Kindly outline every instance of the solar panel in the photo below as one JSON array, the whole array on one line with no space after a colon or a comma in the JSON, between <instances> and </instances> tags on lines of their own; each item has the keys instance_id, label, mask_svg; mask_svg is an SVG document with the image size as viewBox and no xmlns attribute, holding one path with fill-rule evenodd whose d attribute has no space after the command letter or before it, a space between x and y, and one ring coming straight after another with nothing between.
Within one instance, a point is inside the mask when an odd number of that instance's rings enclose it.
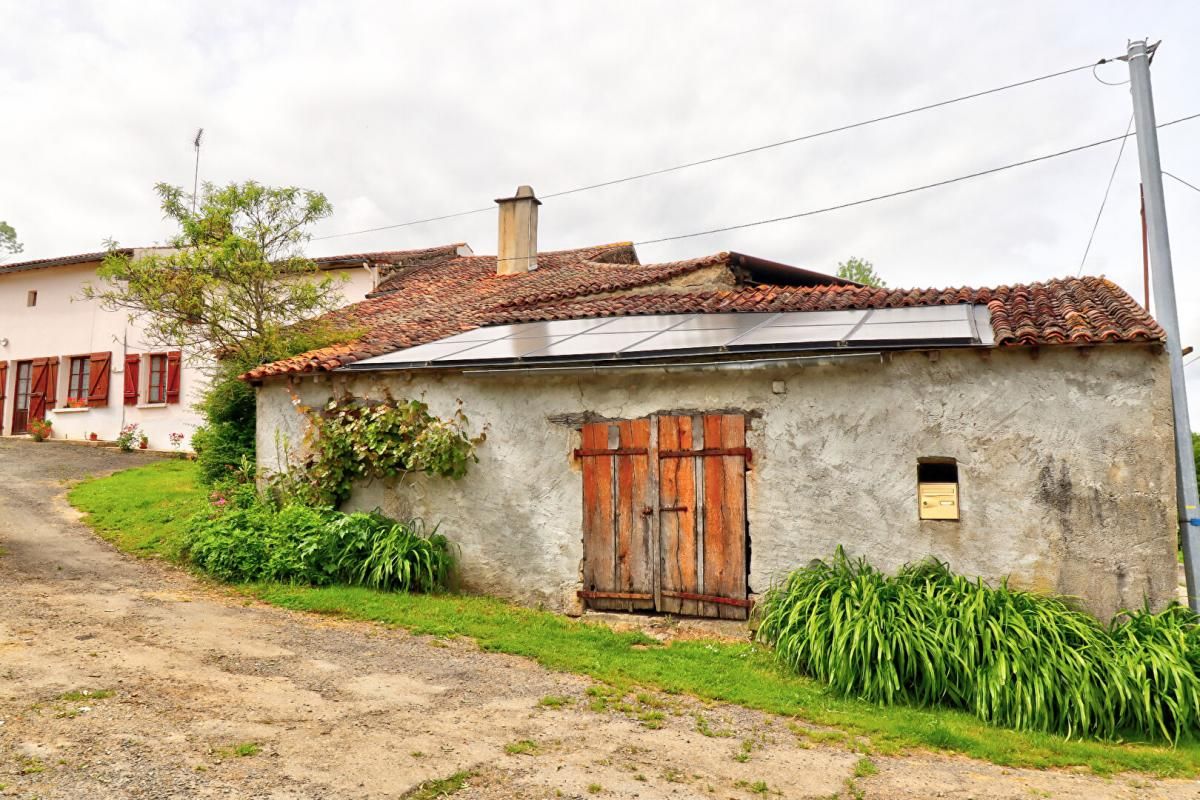
<instances>
[{"instance_id":1,"label":"solar panel","mask_svg":"<svg viewBox=\"0 0 1200 800\"><path fill-rule=\"evenodd\" d=\"M505 338L485 343L451 354L438 357L439 361L451 361L505 359L520 358L546 348L555 343L570 338L565 336L538 336Z\"/></svg>"},{"instance_id":2,"label":"solar panel","mask_svg":"<svg viewBox=\"0 0 1200 800\"><path fill-rule=\"evenodd\" d=\"M588 331L604 324L609 319L605 318L593 318L589 319L559 320L544 322L535 322L504 326L502 327L513 330L506 335L514 337L545 336L564 336L573 335Z\"/></svg>"},{"instance_id":3,"label":"solar panel","mask_svg":"<svg viewBox=\"0 0 1200 800\"><path fill-rule=\"evenodd\" d=\"M768 322L766 327L788 326L787 327L826 325L834 325L855 324L861 321L869 312L865 310L853 309L849 310L816 311L810 312L788 312L782 313L775 319Z\"/></svg>"},{"instance_id":4,"label":"solar panel","mask_svg":"<svg viewBox=\"0 0 1200 800\"><path fill-rule=\"evenodd\" d=\"M662 351L710 350L724 347L741 332L736 329L690 330L675 328L643 340L624 349L622 353L644 353Z\"/></svg>"},{"instance_id":5,"label":"solar panel","mask_svg":"<svg viewBox=\"0 0 1200 800\"><path fill-rule=\"evenodd\" d=\"M855 331L848 341L854 344L898 342L911 340L964 343L970 343L975 339L970 323L965 319L957 320L914 322L898 322L879 324L864 324Z\"/></svg>"},{"instance_id":6,"label":"solar panel","mask_svg":"<svg viewBox=\"0 0 1200 800\"><path fill-rule=\"evenodd\" d=\"M723 329L749 330L779 315L771 313L748 312L750 313L695 314L690 319L675 326L673 330L700 330Z\"/></svg>"},{"instance_id":7,"label":"solar panel","mask_svg":"<svg viewBox=\"0 0 1200 800\"><path fill-rule=\"evenodd\" d=\"M403 363L417 363L437 361L441 358L470 348L481 343L477 342L446 341L438 341L401 350L394 353L373 357L356 362L356 364L370 365L377 364L388 364L396 362L396 356L403 356Z\"/></svg>"},{"instance_id":8,"label":"solar panel","mask_svg":"<svg viewBox=\"0 0 1200 800\"><path fill-rule=\"evenodd\" d=\"M654 334L646 332L620 333L607 334L598 332L594 333L589 332L572 337L551 345L530 355L541 357L583 356L612 357L623 349L644 340Z\"/></svg>"},{"instance_id":9,"label":"solar panel","mask_svg":"<svg viewBox=\"0 0 1200 800\"><path fill-rule=\"evenodd\" d=\"M778 327L764 326L739 337L730 344L735 347L741 347L753 345L765 345L806 344L827 343L835 346L854 330L854 325L815 325L813 326L794 326Z\"/></svg>"},{"instance_id":10,"label":"solar panel","mask_svg":"<svg viewBox=\"0 0 1200 800\"><path fill-rule=\"evenodd\" d=\"M955 305L902 307L877 309L873 311L867 322L871 324L886 323L915 322L933 322L947 320L966 320L972 306L964 304Z\"/></svg>"},{"instance_id":11,"label":"solar panel","mask_svg":"<svg viewBox=\"0 0 1200 800\"><path fill-rule=\"evenodd\" d=\"M630 332L659 332L672 327L693 318L693 315L647 315L643 316L632 316L607 320L600 326L590 331L599 334Z\"/></svg>"},{"instance_id":12,"label":"solar panel","mask_svg":"<svg viewBox=\"0 0 1200 800\"><path fill-rule=\"evenodd\" d=\"M805 351L964 345L989 346L993 339L987 307L964 305L868 309L852 309L804 312L645 315L523 323L485 327L349 365L346 369L405 368L504 364L513 365L560 361L577 362L664 358L676 353L683 355Z\"/></svg>"}]
</instances>

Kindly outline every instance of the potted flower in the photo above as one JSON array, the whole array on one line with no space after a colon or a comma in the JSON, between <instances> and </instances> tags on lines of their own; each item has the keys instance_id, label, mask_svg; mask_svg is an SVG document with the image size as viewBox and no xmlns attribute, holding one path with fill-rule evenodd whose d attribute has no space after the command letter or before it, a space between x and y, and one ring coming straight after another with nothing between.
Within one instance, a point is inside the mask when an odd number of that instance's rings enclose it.
<instances>
[{"instance_id":1,"label":"potted flower","mask_svg":"<svg viewBox=\"0 0 1200 800\"><path fill-rule=\"evenodd\" d=\"M148 437L145 433L141 433L139 440L139 448L144 450L148 448Z\"/></svg>"},{"instance_id":2,"label":"potted flower","mask_svg":"<svg viewBox=\"0 0 1200 800\"><path fill-rule=\"evenodd\" d=\"M171 432L168 437L172 448L178 457L182 457L181 447L186 435L180 432Z\"/></svg>"},{"instance_id":3,"label":"potted flower","mask_svg":"<svg viewBox=\"0 0 1200 800\"><path fill-rule=\"evenodd\" d=\"M67 403L67 407L71 409L82 409L88 407L88 401L84 398L68 398Z\"/></svg>"},{"instance_id":4,"label":"potted flower","mask_svg":"<svg viewBox=\"0 0 1200 800\"><path fill-rule=\"evenodd\" d=\"M51 437L52 429L52 421L44 419L33 419L28 422L28 430L33 440L39 442Z\"/></svg>"},{"instance_id":5,"label":"potted flower","mask_svg":"<svg viewBox=\"0 0 1200 800\"><path fill-rule=\"evenodd\" d=\"M135 423L131 423L122 427L121 431L116 440L118 447L124 452L130 452L134 447L134 443L141 438L139 426Z\"/></svg>"},{"instance_id":6,"label":"potted flower","mask_svg":"<svg viewBox=\"0 0 1200 800\"><path fill-rule=\"evenodd\" d=\"M98 441L98 436L97 432L90 432L88 435L88 439L91 441Z\"/></svg>"}]
</instances>

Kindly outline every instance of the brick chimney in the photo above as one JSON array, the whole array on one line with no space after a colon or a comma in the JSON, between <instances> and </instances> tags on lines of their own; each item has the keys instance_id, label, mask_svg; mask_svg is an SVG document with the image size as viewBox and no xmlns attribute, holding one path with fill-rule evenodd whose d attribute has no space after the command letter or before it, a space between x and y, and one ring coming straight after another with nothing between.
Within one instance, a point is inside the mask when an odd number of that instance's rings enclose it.
<instances>
[{"instance_id":1,"label":"brick chimney","mask_svg":"<svg viewBox=\"0 0 1200 800\"><path fill-rule=\"evenodd\" d=\"M497 257L497 275L508 275L524 273L537 268L537 232L538 208L541 204L530 185L518 186L515 196L495 200L499 205L499 237Z\"/></svg>"}]
</instances>

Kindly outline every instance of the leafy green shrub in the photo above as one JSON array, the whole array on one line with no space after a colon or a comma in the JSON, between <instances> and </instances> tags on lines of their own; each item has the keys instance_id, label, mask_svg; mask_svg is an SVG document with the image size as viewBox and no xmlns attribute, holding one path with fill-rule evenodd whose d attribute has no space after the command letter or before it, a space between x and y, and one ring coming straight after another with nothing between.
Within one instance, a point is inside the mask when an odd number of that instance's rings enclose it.
<instances>
[{"instance_id":1,"label":"leafy green shrub","mask_svg":"<svg viewBox=\"0 0 1200 800\"><path fill-rule=\"evenodd\" d=\"M341 567L349 582L378 589L429 592L446 585L452 565L451 549L448 540L434 529L426 532L423 521L418 519L405 523L396 523L381 531L369 540L342 551Z\"/></svg>"},{"instance_id":2,"label":"leafy green shrub","mask_svg":"<svg viewBox=\"0 0 1200 800\"><path fill-rule=\"evenodd\" d=\"M331 399L321 410L310 414L311 422L307 435L309 457L298 469L299 477L291 483L302 491L301 497L309 504L335 507L349 497L354 480L366 478L391 478L410 471L455 479L463 477L472 461L477 461L475 446L483 437L473 440L465 432L467 420L461 411L449 419L442 419L430 413L426 404L418 401L374 401L351 397Z\"/></svg>"},{"instance_id":3,"label":"leafy green shrub","mask_svg":"<svg viewBox=\"0 0 1200 800\"><path fill-rule=\"evenodd\" d=\"M332 582L337 578L335 565L336 551L331 547L333 540L328 531L329 513L303 506L293 504L285 506L270 516L269 527L266 533L267 560L259 577L267 580L324 585Z\"/></svg>"},{"instance_id":4,"label":"leafy green shrub","mask_svg":"<svg viewBox=\"0 0 1200 800\"><path fill-rule=\"evenodd\" d=\"M397 522L377 513L346 514L289 502L280 506L257 495L252 484L232 484L212 493L213 511L195 516L190 524L184 553L195 565L223 580L238 582L264 580L321 585L345 583L387 590L430 592L446 588L454 561L451 543L435 530L427 532L422 521Z\"/></svg>"},{"instance_id":5,"label":"leafy green shrub","mask_svg":"<svg viewBox=\"0 0 1200 800\"><path fill-rule=\"evenodd\" d=\"M190 560L203 570L223 580L237 582L254 580L264 573L269 558L266 533L269 527L272 512L268 507L256 507L248 509L233 507L213 517L198 515L192 522L185 547L185 551Z\"/></svg>"},{"instance_id":6,"label":"leafy green shrub","mask_svg":"<svg viewBox=\"0 0 1200 800\"><path fill-rule=\"evenodd\" d=\"M1014 728L1111 739L1126 735L1176 739L1200 731L1200 619L1177 604L1160 613L1123 613L1107 626L1058 599L956 576L942 563L930 561L904 568L891 578L860 559L850 561L840 547L830 563L813 562L768 591L760 605L759 639L775 646L777 657L792 669L827 682L836 693L883 704L943 705L968 710L987 722Z\"/></svg>"},{"instance_id":7,"label":"leafy green shrub","mask_svg":"<svg viewBox=\"0 0 1200 800\"><path fill-rule=\"evenodd\" d=\"M233 470L247 458L253 461L255 453L256 402L254 388L244 381L238 380L234 371L237 367L230 366L215 378L196 409L205 417L205 423L193 433L192 446L195 452L202 482L212 485L228 478Z\"/></svg>"}]
</instances>

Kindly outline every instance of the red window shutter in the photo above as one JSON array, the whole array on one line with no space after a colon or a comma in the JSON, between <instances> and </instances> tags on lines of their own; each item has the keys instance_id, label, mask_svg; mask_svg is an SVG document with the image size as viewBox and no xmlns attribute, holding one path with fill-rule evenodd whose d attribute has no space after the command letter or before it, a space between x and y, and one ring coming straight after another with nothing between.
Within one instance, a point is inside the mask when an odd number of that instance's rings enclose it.
<instances>
[{"instance_id":1,"label":"red window shutter","mask_svg":"<svg viewBox=\"0 0 1200 800\"><path fill-rule=\"evenodd\" d=\"M60 359L56 358L51 358L47 360L47 379L45 393L46 408L53 408L56 406Z\"/></svg>"},{"instance_id":2,"label":"red window shutter","mask_svg":"<svg viewBox=\"0 0 1200 800\"><path fill-rule=\"evenodd\" d=\"M124 404L128 406L136 405L138 401L139 380L141 356L137 354L126 354L124 372Z\"/></svg>"},{"instance_id":3,"label":"red window shutter","mask_svg":"<svg viewBox=\"0 0 1200 800\"><path fill-rule=\"evenodd\" d=\"M172 351L167 354L167 368L165 392L166 403L178 403L180 396L181 374L181 351Z\"/></svg>"},{"instance_id":4,"label":"red window shutter","mask_svg":"<svg viewBox=\"0 0 1200 800\"><path fill-rule=\"evenodd\" d=\"M44 419L46 410L46 390L49 359L39 358L31 361L28 419Z\"/></svg>"},{"instance_id":5,"label":"red window shutter","mask_svg":"<svg viewBox=\"0 0 1200 800\"><path fill-rule=\"evenodd\" d=\"M90 354L88 402L89 407L106 407L108 403L108 397L110 377L111 352L100 352Z\"/></svg>"}]
</instances>

